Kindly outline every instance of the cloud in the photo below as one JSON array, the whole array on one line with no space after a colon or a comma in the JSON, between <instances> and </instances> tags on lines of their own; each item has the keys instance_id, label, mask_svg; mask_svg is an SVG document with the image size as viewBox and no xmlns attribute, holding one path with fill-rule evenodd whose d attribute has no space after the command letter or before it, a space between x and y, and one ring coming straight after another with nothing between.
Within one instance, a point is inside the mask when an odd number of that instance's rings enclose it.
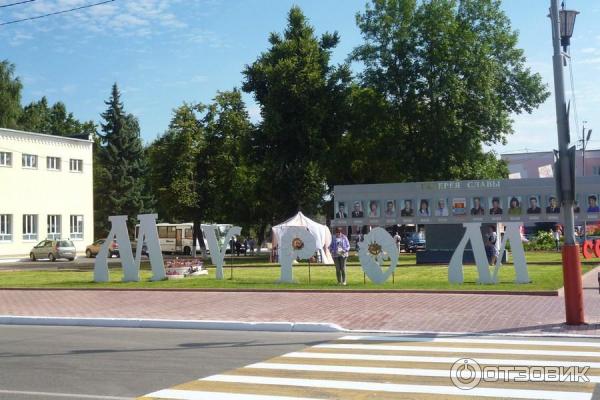
<instances>
[{"instance_id":1,"label":"cloud","mask_svg":"<svg viewBox=\"0 0 600 400\"><path fill-rule=\"evenodd\" d=\"M82 30L96 34L129 37L145 37L155 35L162 35L166 31L186 29L188 25L184 20L188 15L183 13L188 7L176 7L180 3L186 3L179 0L129 0L114 2L33 21L22 22L15 26L23 26L27 27L27 33L19 30L17 35L11 28L0 32L0 36L7 36L10 40L11 45L19 45L33 39L42 32L65 33L72 41L74 34L81 35ZM87 0L49 0L31 3L14 10L8 10L0 20L5 21L27 18L62 11L90 4Z\"/></svg>"},{"instance_id":2,"label":"cloud","mask_svg":"<svg viewBox=\"0 0 600 400\"><path fill-rule=\"evenodd\" d=\"M9 45L13 47L17 47L23 43L28 41L34 38L32 34L21 31L18 31L14 33L14 34L9 40Z\"/></svg>"},{"instance_id":3,"label":"cloud","mask_svg":"<svg viewBox=\"0 0 600 400\"><path fill-rule=\"evenodd\" d=\"M600 62L600 56L598 57L596 57L586 58L579 61L579 64L599 64Z\"/></svg>"},{"instance_id":4,"label":"cloud","mask_svg":"<svg viewBox=\"0 0 600 400\"><path fill-rule=\"evenodd\" d=\"M188 86L191 84L202 84L208 81L209 77L204 75L195 75L191 77L183 79L175 80L164 81L164 80L157 81L157 84L161 84L164 87L183 87Z\"/></svg>"}]
</instances>

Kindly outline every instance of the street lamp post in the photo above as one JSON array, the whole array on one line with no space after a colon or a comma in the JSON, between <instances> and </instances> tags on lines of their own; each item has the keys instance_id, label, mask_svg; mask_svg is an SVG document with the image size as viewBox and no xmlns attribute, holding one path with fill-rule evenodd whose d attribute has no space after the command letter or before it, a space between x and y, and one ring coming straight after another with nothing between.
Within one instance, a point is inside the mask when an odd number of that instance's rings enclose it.
<instances>
[{"instance_id":1,"label":"street lamp post","mask_svg":"<svg viewBox=\"0 0 600 400\"><path fill-rule=\"evenodd\" d=\"M591 136L592 130L593 129L589 129L586 137L585 123L586 125L587 121L583 121L582 136L581 141L580 139L582 146L582 176L585 176L585 153L587 145L589 142ZM583 236L584 240L587 240L587 221L584 221L584 227Z\"/></svg>"},{"instance_id":2,"label":"street lamp post","mask_svg":"<svg viewBox=\"0 0 600 400\"><path fill-rule=\"evenodd\" d=\"M564 245L562 249L563 270L566 323L572 325L584 324L583 296L579 247L575 240L574 217L575 185L574 168L575 147L569 148L570 141L568 115L564 87L563 64L566 60L565 55L561 50L561 44L565 52L569 45L574 26L575 18L578 12L564 9L559 11L558 0L551 0L550 16L551 20L554 53L553 58L554 82L559 150L555 170L558 195L561 200L564 218Z\"/></svg>"}]
</instances>

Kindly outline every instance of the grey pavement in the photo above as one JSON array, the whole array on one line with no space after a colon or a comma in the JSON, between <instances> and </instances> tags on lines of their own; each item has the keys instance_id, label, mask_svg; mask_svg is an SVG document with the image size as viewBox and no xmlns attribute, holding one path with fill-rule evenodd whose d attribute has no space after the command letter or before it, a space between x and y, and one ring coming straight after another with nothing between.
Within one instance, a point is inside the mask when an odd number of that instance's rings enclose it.
<instances>
[{"instance_id":1,"label":"grey pavement","mask_svg":"<svg viewBox=\"0 0 600 400\"><path fill-rule=\"evenodd\" d=\"M260 332L106 328L17 326L0 326L0 400L53 399L85 399L88 395L90 399L132 398L173 385L261 361L291 351L297 351L320 342L337 338L340 334L281 333Z\"/></svg>"},{"instance_id":2,"label":"grey pavement","mask_svg":"<svg viewBox=\"0 0 600 400\"><path fill-rule=\"evenodd\" d=\"M600 336L600 296L596 289L584 290L587 325L573 327L564 325L564 297L553 296L425 293L271 292L160 291L110 290L0 290L0 316L158 319L192 321L217 321L319 323L335 324L349 330L418 332L492 333L549 335L568 334Z\"/></svg>"}]
</instances>

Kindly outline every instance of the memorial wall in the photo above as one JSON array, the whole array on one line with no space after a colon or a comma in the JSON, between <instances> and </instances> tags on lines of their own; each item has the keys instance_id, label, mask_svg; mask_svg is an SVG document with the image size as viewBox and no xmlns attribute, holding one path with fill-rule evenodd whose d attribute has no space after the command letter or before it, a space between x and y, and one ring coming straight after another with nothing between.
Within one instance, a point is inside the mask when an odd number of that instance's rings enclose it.
<instances>
[{"instance_id":1,"label":"memorial wall","mask_svg":"<svg viewBox=\"0 0 600 400\"><path fill-rule=\"evenodd\" d=\"M497 223L502 222L521 222L527 226L539 222L548 222L561 223L561 208L556 193L555 180L551 178L531 179L455 181L353 185L338 185L334 187L334 218L331 226L382 226L412 224L461 224L465 222ZM598 200L600 196L600 176L576 178L576 192L575 223L594 222L600 220L600 210Z\"/></svg>"}]
</instances>

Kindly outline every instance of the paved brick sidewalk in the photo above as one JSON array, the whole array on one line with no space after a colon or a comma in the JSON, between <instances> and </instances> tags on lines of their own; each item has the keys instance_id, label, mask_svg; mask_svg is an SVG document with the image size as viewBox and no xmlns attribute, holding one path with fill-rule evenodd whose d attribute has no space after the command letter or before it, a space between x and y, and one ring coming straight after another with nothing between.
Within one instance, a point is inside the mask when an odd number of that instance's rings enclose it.
<instances>
[{"instance_id":1,"label":"paved brick sidewalk","mask_svg":"<svg viewBox=\"0 0 600 400\"><path fill-rule=\"evenodd\" d=\"M600 336L600 295L594 282L586 281L585 297L587 325L577 328L564 326L564 297L461 294L357 293L221 292L114 291L84 290L0 290L0 315L67 317L145 318L196 320L218 320L258 322L286 321L293 322L323 322L334 323L348 329L363 330L496 333L502 332L540 334L569 333Z\"/></svg>"}]
</instances>

